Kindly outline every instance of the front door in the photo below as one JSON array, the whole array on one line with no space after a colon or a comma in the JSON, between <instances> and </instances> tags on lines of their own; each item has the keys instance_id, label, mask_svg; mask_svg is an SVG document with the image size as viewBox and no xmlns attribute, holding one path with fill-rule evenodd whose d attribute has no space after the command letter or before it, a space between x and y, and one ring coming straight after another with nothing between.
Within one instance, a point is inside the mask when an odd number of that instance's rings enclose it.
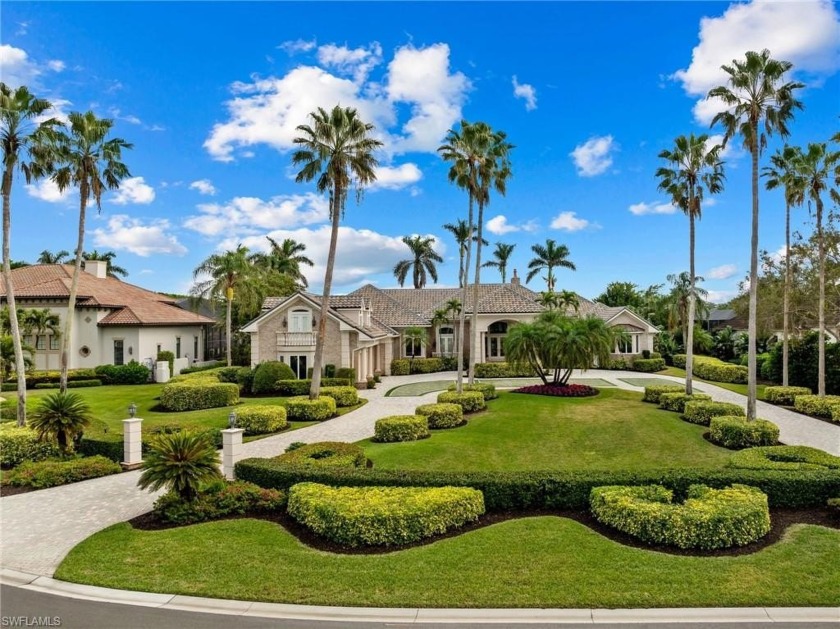
<instances>
[{"instance_id":1,"label":"front door","mask_svg":"<svg viewBox=\"0 0 840 629\"><path fill-rule=\"evenodd\" d=\"M114 345L113 364L116 365L124 365L124 342L121 338L113 341Z\"/></svg>"},{"instance_id":2,"label":"front door","mask_svg":"<svg viewBox=\"0 0 840 629\"><path fill-rule=\"evenodd\" d=\"M289 358L289 365L298 379L307 379L307 355L291 355Z\"/></svg>"}]
</instances>

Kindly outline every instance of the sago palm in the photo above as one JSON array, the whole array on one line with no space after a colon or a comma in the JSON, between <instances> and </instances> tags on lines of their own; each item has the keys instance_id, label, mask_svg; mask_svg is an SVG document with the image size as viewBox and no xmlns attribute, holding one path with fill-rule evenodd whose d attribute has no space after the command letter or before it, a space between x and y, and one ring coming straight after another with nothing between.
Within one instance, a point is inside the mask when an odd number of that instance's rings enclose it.
<instances>
[{"instance_id":1,"label":"sago palm","mask_svg":"<svg viewBox=\"0 0 840 629\"><path fill-rule=\"evenodd\" d=\"M494 250L492 254L493 259L483 263L482 267L495 268L499 270L501 277L501 282L506 284L506 273L508 262L516 246L515 244L508 244L496 241Z\"/></svg>"},{"instance_id":2,"label":"sago palm","mask_svg":"<svg viewBox=\"0 0 840 629\"><path fill-rule=\"evenodd\" d=\"M175 493L184 501L191 501L195 499L204 485L221 478L219 454L207 434L186 431L162 434L152 441L141 465L143 470L137 485L142 489L157 491L164 488Z\"/></svg>"},{"instance_id":3,"label":"sago palm","mask_svg":"<svg viewBox=\"0 0 840 629\"><path fill-rule=\"evenodd\" d=\"M90 408L80 395L74 393L56 392L46 396L41 400L40 404L31 414L29 425L37 434L39 439L45 441L55 441L62 453L66 454L72 451L74 443L80 438L84 431L90 424L92 417Z\"/></svg>"},{"instance_id":4,"label":"sago palm","mask_svg":"<svg viewBox=\"0 0 840 629\"><path fill-rule=\"evenodd\" d=\"M565 268L575 271L576 267L573 262L567 259L570 253L568 248L564 245L559 245L552 239L547 239L545 245L539 244L532 245L531 249L535 256L528 264L529 273L526 278L526 283L529 282L543 270L547 270L546 280L548 292L554 292L555 280L554 273L554 269L559 268Z\"/></svg>"},{"instance_id":5,"label":"sago palm","mask_svg":"<svg viewBox=\"0 0 840 629\"><path fill-rule=\"evenodd\" d=\"M412 272L414 289L423 289L427 283L427 275L435 284L439 280L435 263L440 263L444 260L433 248L435 237L422 237L418 235L405 236L401 239L408 247L412 256L410 259L400 261L395 265L393 272L400 286L404 286L408 273Z\"/></svg>"}]
</instances>

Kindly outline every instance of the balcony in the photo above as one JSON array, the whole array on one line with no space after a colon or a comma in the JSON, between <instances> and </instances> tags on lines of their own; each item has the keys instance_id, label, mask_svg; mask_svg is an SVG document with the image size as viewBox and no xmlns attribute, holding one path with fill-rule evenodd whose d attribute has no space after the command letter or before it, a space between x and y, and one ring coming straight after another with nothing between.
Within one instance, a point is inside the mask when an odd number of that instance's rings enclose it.
<instances>
[{"instance_id":1,"label":"balcony","mask_svg":"<svg viewBox=\"0 0 840 629\"><path fill-rule=\"evenodd\" d=\"M314 346L316 342L316 337L315 333L309 332L286 332L277 334L277 341L278 347L291 347Z\"/></svg>"}]
</instances>

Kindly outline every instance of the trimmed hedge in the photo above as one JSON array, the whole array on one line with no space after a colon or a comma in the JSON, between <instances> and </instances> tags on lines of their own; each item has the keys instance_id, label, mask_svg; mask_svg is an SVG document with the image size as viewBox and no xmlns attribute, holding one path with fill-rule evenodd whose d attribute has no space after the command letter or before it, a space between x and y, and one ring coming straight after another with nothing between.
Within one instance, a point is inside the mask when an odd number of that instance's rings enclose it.
<instances>
[{"instance_id":1,"label":"trimmed hedge","mask_svg":"<svg viewBox=\"0 0 840 629\"><path fill-rule=\"evenodd\" d=\"M275 382L274 391L281 396L295 396L308 395L311 388L311 379L302 380L294 379L282 379ZM322 378L321 383L321 387L351 387L354 383L345 378ZM322 388L321 395L325 394Z\"/></svg>"},{"instance_id":2,"label":"trimmed hedge","mask_svg":"<svg viewBox=\"0 0 840 629\"><path fill-rule=\"evenodd\" d=\"M645 387L642 401L656 404L660 404L660 396L665 393L680 393L684 392L685 388L683 385L674 384L672 385L656 385Z\"/></svg>"},{"instance_id":3,"label":"trimmed hedge","mask_svg":"<svg viewBox=\"0 0 840 629\"><path fill-rule=\"evenodd\" d=\"M67 388L78 388L97 387L103 385L103 381L99 379L89 379L87 380L82 380L68 381ZM56 389L60 388L60 383L56 382L57 383L42 383L36 384L33 388L37 390L44 389Z\"/></svg>"},{"instance_id":4,"label":"trimmed hedge","mask_svg":"<svg viewBox=\"0 0 840 629\"><path fill-rule=\"evenodd\" d=\"M444 429L462 426L467 423L463 416L463 409L459 404L449 403L439 403L435 404L427 404L419 406L415 409L415 414L426 417L429 429Z\"/></svg>"},{"instance_id":5,"label":"trimmed hedge","mask_svg":"<svg viewBox=\"0 0 840 629\"><path fill-rule=\"evenodd\" d=\"M103 456L95 456L65 460L45 460L36 462L28 461L22 463L17 467L4 474L3 483L8 485L30 487L38 489L52 487L113 474L121 472L122 468L119 464Z\"/></svg>"},{"instance_id":6,"label":"trimmed hedge","mask_svg":"<svg viewBox=\"0 0 840 629\"><path fill-rule=\"evenodd\" d=\"M337 408L350 407L359 404L360 400L358 394L358 390L352 386L329 386L321 388L320 395L331 397L335 400Z\"/></svg>"},{"instance_id":7,"label":"trimmed hedge","mask_svg":"<svg viewBox=\"0 0 840 629\"><path fill-rule=\"evenodd\" d=\"M693 358L693 371L694 375L705 380L727 383L736 383L743 384L747 383L747 367L724 362L716 358L707 356L699 356L695 355ZM672 356L674 367L685 368L687 357L683 354L679 354Z\"/></svg>"},{"instance_id":8,"label":"trimmed hedge","mask_svg":"<svg viewBox=\"0 0 840 629\"><path fill-rule=\"evenodd\" d=\"M740 469L759 470L787 470L791 471L810 470L823 470L827 469L840 470L840 458L818 449L806 446L771 446L746 449L733 454L730 459L729 466Z\"/></svg>"},{"instance_id":9,"label":"trimmed hedge","mask_svg":"<svg viewBox=\"0 0 840 629\"><path fill-rule=\"evenodd\" d=\"M121 462L124 458L124 443L122 438L114 439L101 439L91 438L85 435L77 446L77 452L82 455L90 457L101 455L117 463Z\"/></svg>"},{"instance_id":10,"label":"trimmed hedge","mask_svg":"<svg viewBox=\"0 0 840 629\"><path fill-rule=\"evenodd\" d=\"M340 380L344 380L348 381L344 384L352 386L356 383L357 379L357 374L355 368L343 367L335 370L335 379ZM322 379L322 384L324 382Z\"/></svg>"},{"instance_id":11,"label":"trimmed hedge","mask_svg":"<svg viewBox=\"0 0 840 629\"><path fill-rule=\"evenodd\" d=\"M441 358L426 358L420 357L411 359L406 358L394 359L391 363L391 375L423 374L444 371L449 365L444 363Z\"/></svg>"},{"instance_id":12,"label":"trimmed hedge","mask_svg":"<svg viewBox=\"0 0 840 629\"><path fill-rule=\"evenodd\" d=\"M590 502L593 515L601 522L650 544L673 546L680 548L717 549L745 545L760 539L770 531L770 518L767 496L753 487L736 484L724 489L714 489L701 485L690 486L685 503L673 504L673 491L660 486L606 486L593 489Z\"/></svg>"},{"instance_id":13,"label":"trimmed hedge","mask_svg":"<svg viewBox=\"0 0 840 629\"><path fill-rule=\"evenodd\" d=\"M44 383L56 383L60 382L60 371L33 371L26 374L26 384L27 388L34 388L36 385ZM68 382L80 380L86 380L97 379L97 374L94 369L86 368L68 369Z\"/></svg>"},{"instance_id":14,"label":"trimmed hedge","mask_svg":"<svg viewBox=\"0 0 840 629\"><path fill-rule=\"evenodd\" d=\"M426 438L430 436L427 416L418 415L403 415L401 416L390 416L377 420L375 424L375 434L371 441L380 442L398 442L418 440Z\"/></svg>"},{"instance_id":15,"label":"trimmed hedge","mask_svg":"<svg viewBox=\"0 0 840 629\"><path fill-rule=\"evenodd\" d=\"M840 406L840 396L830 395L823 396L813 395L799 395L795 397L794 404L795 410L808 415L831 419L832 417L832 408L836 406Z\"/></svg>"},{"instance_id":16,"label":"trimmed hedge","mask_svg":"<svg viewBox=\"0 0 840 629\"><path fill-rule=\"evenodd\" d=\"M407 359L394 359L391 363L391 375L400 376L405 375L409 375L410 371L409 360Z\"/></svg>"},{"instance_id":17,"label":"trimmed hedge","mask_svg":"<svg viewBox=\"0 0 840 629\"><path fill-rule=\"evenodd\" d=\"M255 370L251 389L254 394L266 394L275 392L275 386L278 380L289 379L293 379L295 375L291 368L285 363L280 361L268 361L258 364Z\"/></svg>"},{"instance_id":18,"label":"trimmed hedge","mask_svg":"<svg viewBox=\"0 0 840 629\"><path fill-rule=\"evenodd\" d=\"M61 455L57 445L51 442L42 442L38 440L37 432L28 427L18 427L13 423L2 423L0 427L0 466L5 467L14 467L26 461L39 461Z\"/></svg>"},{"instance_id":19,"label":"trimmed hedge","mask_svg":"<svg viewBox=\"0 0 840 629\"><path fill-rule=\"evenodd\" d=\"M661 393L659 404L660 408L680 413L684 413L686 403L694 401L711 401L711 396L704 394L696 394L688 395L684 393Z\"/></svg>"},{"instance_id":20,"label":"trimmed hedge","mask_svg":"<svg viewBox=\"0 0 840 629\"><path fill-rule=\"evenodd\" d=\"M231 383L223 383L216 381L212 378L195 378L190 380L165 384L162 389L160 396L160 403L163 408L169 411L190 411L211 408L231 406L239 403L239 386Z\"/></svg>"},{"instance_id":21,"label":"trimmed hedge","mask_svg":"<svg viewBox=\"0 0 840 629\"><path fill-rule=\"evenodd\" d=\"M779 429L777 425L770 421L759 419L748 422L745 416L719 416L711 419L709 437L711 442L724 447L737 449L765 446L772 446L778 443Z\"/></svg>"},{"instance_id":22,"label":"trimmed hedge","mask_svg":"<svg viewBox=\"0 0 840 629\"><path fill-rule=\"evenodd\" d=\"M803 395L810 395L811 391L808 387L788 386L767 386L765 389L765 400L770 403L787 406L794 406L795 397Z\"/></svg>"},{"instance_id":23,"label":"trimmed hedge","mask_svg":"<svg viewBox=\"0 0 840 629\"><path fill-rule=\"evenodd\" d=\"M289 420L304 421L323 421L332 418L336 413L336 405L335 400L331 397L321 395L317 400L311 400L307 397L303 396L289 398L286 406L287 416Z\"/></svg>"},{"instance_id":24,"label":"trimmed hedge","mask_svg":"<svg viewBox=\"0 0 840 629\"><path fill-rule=\"evenodd\" d=\"M277 490L261 488L253 484L241 482L226 483L214 491L208 491L201 494L193 501L183 501L175 492L169 492L160 497L154 504L153 511L160 520L177 525L186 525L236 515L279 512L286 506L287 498L285 493Z\"/></svg>"},{"instance_id":25,"label":"trimmed hedge","mask_svg":"<svg viewBox=\"0 0 840 629\"><path fill-rule=\"evenodd\" d=\"M505 362L491 362L487 363L475 363L475 376L479 378L502 378L525 377L534 377L537 375L533 368L529 365L516 365Z\"/></svg>"},{"instance_id":26,"label":"trimmed hedge","mask_svg":"<svg viewBox=\"0 0 840 629\"><path fill-rule=\"evenodd\" d=\"M332 487L315 483L300 483L289 490L288 512L293 518L314 532L334 542L351 547L366 546L388 546L412 543L462 526L479 518L485 511L482 495L476 490L460 487L420 488L388 487Z\"/></svg>"},{"instance_id":27,"label":"trimmed hedge","mask_svg":"<svg viewBox=\"0 0 840 629\"><path fill-rule=\"evenodd\" d=\"M513 390L512 392L516 393L557 397L591 397L599 394L599 390L588 385L572 384L561 385L557 384L541 384L522 387Z\"/></svg>"},{"instance_id":28,"label":"trimmed hedge","mask_svg":"<svg viewBox=\"0 0 840 629\"><path fill-rule=\"evenodd\" d=\"M453 391L447 391L439 394L437 398L437 403L454 403L460 405L465 414L476 412L486 408L485 398L481 392L477 391L465 391L460 394Z\"/></svg>"},{"instance_id":29,"label":"trimmed hedge","mask_svg":"<svg viewBox=\"0 0 840 629\"><path fill-rule=\"evenodd\" d=\"M286 408L282 406L260 405L249 405L237 410L236 415L236 424L238 428L243 428L246 434L252 435L276 432L284 429L288 427Z\"/></svg>"},{"instance_id":30,"label":"trimmed hedge","mask_svg":"<svg viewBox=\"0 0 840 629\"><path fill-rule=\"evenodd\" d=\"M123 365L100 365L95 368L95 372L98 378L102 380L105 384L114 385L139 385L149 383L151 376L151 370L147 367L135 361L131 361Z\"/></svg>"},{"instance_id":31,"label":"trimmed hedge","mask_svg":"<svg viewBox=\"0 0 840 629\"><path fill-rule=\"evenodd\" d=\"M688 422L705 426L709 426L712 418L722 416L746 416L745 410L738 404L724 402L704 401L690 401L685 404L682 419Z\"/></svg>"},{"instance_id":32,"label":"trimmed hedge","mask_svg":"<svg viewBox=\"0 0 840 629\"><path fill-rule=\"evenodd\" d=\"M182 369L180 373L182 375L186 375L192 373L196 373L211 370L222 368L225 368L226 364L226 361L216 361L206 365L189 367Z\"/></svg>"},{"instance_id":33,"label":"trimmed hedge","mask_svg":"<svg viewBox=\"0 0 840 629\"><path fill-rule=\"evenodd\" d=\"M477 382L473 384L462 384L462 391L477 391L482 393L485 401L493 400L498 398L498 394L494 385L490 383L481 383ZM448 386L448 391L457 391L457 384L453 383Z\"/></svg>"},{"instance_id":34,"label":"trimmed hedge","mask_svg":"<svg viewBox=\"0 0 840 629\"><path fill-rule=\"evenodd\" d=\"M340 442L318 442L309 444L305 444L276 457L272 460L285 465L294 466L307 466L323 468L350 468L365 467L368 461L362 448L356 444Z\"/></svg>"},{"instance_id":35,"label":"trimmed hedge","mask_svg":"<svg viewBox=\"0 0 840 629\"><path fill-rule=\"evenodd\" d=\"M652 373L664 370L666 367L665 359L661 358L635 358L632 363L632 370L647 373Z\"/></svg>"}]
</instances>

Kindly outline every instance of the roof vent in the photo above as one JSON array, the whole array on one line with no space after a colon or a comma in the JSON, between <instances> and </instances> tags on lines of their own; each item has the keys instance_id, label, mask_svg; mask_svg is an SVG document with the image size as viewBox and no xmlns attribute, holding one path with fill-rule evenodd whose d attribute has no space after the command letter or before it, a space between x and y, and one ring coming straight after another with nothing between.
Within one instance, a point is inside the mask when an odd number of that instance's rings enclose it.
<instances>
[{"instance_id":1,"label":"roof vent","mask_svg":"<svg viewBox=\"0 0 840 629\"><path fill-rule=\"evenodd\" d=\"M84 271L98 278L103 279L107 277L107 261L101 260L85 260L84 267Z\"/></svg>"}]
</instances>

